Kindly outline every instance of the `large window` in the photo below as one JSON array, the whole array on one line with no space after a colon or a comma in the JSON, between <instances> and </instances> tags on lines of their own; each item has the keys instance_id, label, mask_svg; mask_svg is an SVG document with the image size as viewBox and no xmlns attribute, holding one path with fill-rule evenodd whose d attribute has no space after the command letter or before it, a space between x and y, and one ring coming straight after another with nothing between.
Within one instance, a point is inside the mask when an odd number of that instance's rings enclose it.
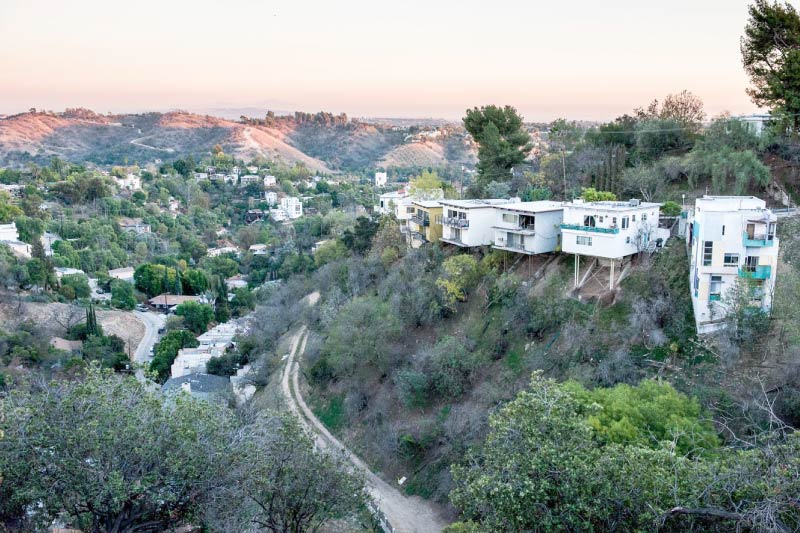
<instances>
[{"instance_id":1,"label":"large window","mask_svg":"<svg viewBox=\"0 0 800 533\"><path fill-rule=\"evenodd\" d=\"M724 256L724 266L729 267L738 267L739 263L739 254L727 253Z\"/></svg>"},{"instance_id":2,"label":"large window","mask_svg":"<svg viewBox=\"0 0 800 533\"><path fill-rule=\"evenodd\" d=\"M718 301L721 299L722 281L722 276L718 275L712 275L710 280L709 293L709 301Z\"/></svg>"},{"instance_id":3,"label":"large window","mask_svg":"<svg viewBox=\"0 0 800 533\"><path fill-rule=\"evenodd\" d=\"M703 266L710 266L712 263L713 245L713 241L705 241L703 251Z\"/></svg>"},{"instance_id":4,"label":"large window","mask_svg":"<svg viewBox=\"0 0 800 533\"><path fill-rule=\"evenodd\" d=\"M592 237L590 236L583 236L580 235L576 236L576 244L579 245L592 246Z\"/></svg>"},{"instance_id":5,"label":"large window","mask_svg":"<svg viewBox=\"0 0 800 533\"><path fill-rule=\"evenodd\" d=\"M504 213L502 216L502 221L505 223L517 224L517 216L516 214L512 214Z\"/></svg>"},{"instance_id":6,"label":"large window","mask_svg":"<svg viewBox=\"0 0 800 533\"><path fill-rule=\"evenodd\" d=\"M626 217L622 217L622 229L627 229L629 226L629 219L626 215Z\"/></svg>"},{"instance_id":7,"label":"large window","mask_svg":"<svg viewBox=\"0 0 800 533\"><path fill-rule=\"evenodd\" d=\"M745 260L745 265L743 269L746 272L755 273L759 262L759 256L747 256Z\"/></svg>"},{"instance_id":8,"label":"large window","mask_svg":"<svg viewBox=\"0 0 800 533\"><path fill-rule=\"evenodd\" d=\"M594 227L596 226L595 217L593 216L588 216L588 215L584 217L584 223L583 225L587 227Z\"/></svg>"}]
</instances>

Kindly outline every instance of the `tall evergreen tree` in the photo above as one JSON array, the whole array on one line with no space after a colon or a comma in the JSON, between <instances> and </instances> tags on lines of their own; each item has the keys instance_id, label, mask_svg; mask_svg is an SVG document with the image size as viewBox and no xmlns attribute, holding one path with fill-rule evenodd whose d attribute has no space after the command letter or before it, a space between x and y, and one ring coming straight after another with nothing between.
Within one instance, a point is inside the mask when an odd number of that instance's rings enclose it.
<instances>
[{"instance_id":1,"label":"tall evergreen tree","mask_svg":"<svg viewBox=\"0 0 800 533\"><path fill-rule=\"evenodd\" d=\"M490 105L484 107L468 110L463 120L464 126L479 145L478 157L479 161L477 167L479 172L478 181L481 188L493 181L501 182L510 180L512 176L512 169L523 162L532 148L529 134L524 130L522 118L512 106L501 107Z\"/></svg>"}]
</instances>

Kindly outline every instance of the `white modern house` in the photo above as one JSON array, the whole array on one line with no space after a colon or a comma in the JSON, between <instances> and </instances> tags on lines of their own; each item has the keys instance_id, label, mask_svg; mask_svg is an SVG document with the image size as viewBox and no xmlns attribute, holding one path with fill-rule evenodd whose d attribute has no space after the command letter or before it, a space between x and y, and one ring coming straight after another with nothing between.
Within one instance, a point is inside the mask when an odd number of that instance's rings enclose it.
<instances>
[{"instance_id":1,"label":"white modern house","mask_svg":"<svg viewBox=\"0 0 800 533\"><path fill-rule=\"evenodd\" d=\"M15 222L12 222L8 224L0 224L0 241L15 241L19 240L18 231Z\"/></svg>"},{"instance_id":2,"label":"white modern house","mask_svg":"<svg viewBox=\"0 0 800 533\"><path fill-rule=\"evenodd\" d=\"M0 244L7 245L14 255L25 258L30 258L32 253L32 247L27 243L20 241L17 229L14 221L8 224L0 224Z\"/></svg>"},{"instance_id":3,"label":"white modern house","mask_svg":"<svg viewBox=\"0 0 800 533\"><path fill-rule=\"evenodd\" d=\"M402 199L408 197L408 195L404 189L385 193L379 196L379 204L374 209L377 213L386 215L387 214L394 214L395 208Z\"/></svg>"},{"instance_id":4,"label":"white modern house","mask_svg":"<svg viewBox=\"0 0 800 533\"><path fill-rule=\"evenodd\" d=\"M288 197L281 198L279 203L280 209L285 212L289 219L295 219L299 218L303 216L303 207L301 202L299 198L295 197L290 197L286 196Z\"/></svg>"},{"instance_id":5,"label":"white modern house","mask_svg":"<svg viewBox=\"0 0 800 533\"><path fill-rule=\"evenodd\" d=\"M274 186L277 184L277 180L275 176L273 175L268 175L263 177L263 184L265 187Z\"/></svg>"},{"instance_id":6,"label":"white modern house","mask_svg":"<svg viewBox=\"0 0 800 533\"><path fill-rule=\"evenodd\" d=\"M120 177L114 176L113 179L117 186L121 190L126 190L130 191L141 190L141 179L138 175L131 173L127 173L125 177Z\"/></svg>"},{"instance_id":7,"label":"white modern house","mask_svg":"<svg viewBox=\"0 0 800 533\"><path fill-rule=\"evenodd\" d=\"M378 187L382 187L386 185L388 180L387 172L375 172L374 181L375 186Z\"/></svg>"},{"instance_id":8,"label":"white modern house","mask_svg":"<svg viewBox=\"0 0 800 533\"><path fill-rule=\"evenodd\" d=\"M564 211L564 206L561 202L549 201L533 201L531 202L518 202L496 206L494 210L493 236L494 248L519 253L531 255L557 251L561 243L561 231L560 226L563 221Z\"/></svg>"},{"instance_id":9,"label":"white modern house","mask_svg":"<svg viewBox=\"0 0 800 533\"><path fill-rule=\"evenodd\" d=\"M668 230L658 231L660 204L644 202L635 199L628 201L609 201L587 202L580 198L564 204L563 222L560 226L562 233L562 252L575 254L575 287L581 287L596 266L609 268L609 289L613 289L619 280L615 275L615 270L622 267L629 257L641 252L654 249L658 238L665 240L670 235ZM592 260L582 277L580 270L580 256L588 256Z\"/></svg>"},{"instance_id":10,"label":"white modern house","mask_svg":"<svg viewBox=\"0 0 800 533\"><path fill-rule=\"evenodd\" d=\"M441 200L442 212L442 234L441 241L461 247L475 247L491 245L494 240L495 207L515 202L519 199L479 199L457 200Z\"/></svg>"},{"instance_id":11,"label":"white modern house","mask_svg":"<svg viewBox=\"0 0 800 533\"><path fill-rule=\"evenodd\" d=\"M764 130L768 127L771 120L771 113L761 113L759 114L754 114L738 116L735 119L747 125L750 130L757 136L761 136Z\"/></svg>"},{"instance_id":12,"label":"white modern house","mask_svg":"<svg viewBox=\"0 0 800 533\"><path fill-rule=\"evenodd\" d=\"M775 285L779 243L776 231L777 216L766 208L766 201L750 196L705 196L696 200L694 208L688 215L687 245L689 249L691 294L698 333L708 333L724 328L730 304L731 290L738 286L744 292L748 304L766 312L770 311Z\"/></svg>"}]
</instances>

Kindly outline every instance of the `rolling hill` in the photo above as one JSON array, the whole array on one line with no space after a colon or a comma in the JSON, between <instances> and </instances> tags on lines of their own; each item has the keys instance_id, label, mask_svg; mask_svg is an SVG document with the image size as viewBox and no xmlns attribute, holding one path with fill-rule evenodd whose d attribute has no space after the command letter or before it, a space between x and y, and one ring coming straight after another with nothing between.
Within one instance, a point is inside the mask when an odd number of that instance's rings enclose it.
<instances>
[{"instance_id":1,"label":"rolling hill","mask_svg":"<svg viewBox=\"0 0 800 533\"><path fill-rule=\"evenodd\" d=\"M344 120L325 122L299 122L290 117L279 117L271 122L237 121L218 117L182 112L104 115L83 109L69 109L60 113L31 111L0 119L0 166L20 167L30 162L45 164L54 156L74 162L87 161L102 165L174 159L191 155L202 157L218 144L226 151L245 159L260 156L290 164L301 163L313 171L325 173L381 167L405 168L470 163L474 161L472 150L452 150L453 146L465 146L464 133L456 128L446 138L413 142L407 130L386 125Z\"/></svg>"}]
</instances>

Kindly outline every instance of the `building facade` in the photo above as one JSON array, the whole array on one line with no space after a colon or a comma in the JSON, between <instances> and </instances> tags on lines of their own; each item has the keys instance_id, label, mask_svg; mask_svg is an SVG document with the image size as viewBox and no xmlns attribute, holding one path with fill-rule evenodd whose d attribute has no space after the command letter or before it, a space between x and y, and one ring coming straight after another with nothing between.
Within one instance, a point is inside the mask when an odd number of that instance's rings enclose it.
<instances>
[{"instance_id":1,"label":"building facade","mask_svg":"<svg viewBox=\"0 0 800 533\"><path fill-rule=\"evenodd\" d=\"M560 226L563 220L564 205L560 202L550 201L536 201L532 202L519 202L496 206L494 210L493 236L494 248L528 255L552 252L558 250L561 244L561 231Z\"/></svg>"},{"instance_id":2,"label":"building facade","mask_svg":"<svg viewBox=\"0 0 800 533\"><path fill-rule=\"evenodd\" d=\"M687 242L689 253L691 294L698 333L708 333L724 328L731 308L739 304L739 297L743 298L748 306L770 312L776 279L779 242L776 232L777 218L766 206L765 201L751 196L705 196L696 200L694 208L688 214Z\"/></svg>"},{"instance_id":3,"label":"building facade","mask_svg":"<svg viewBox=\"0 0 800 533\"><path fill-rule=\"evenodd\" d=\"M412 247L417 248L426 243L435 243L439 241L442 235L442 214L443 208L439 201L420 200L411 202L415 213L410 218L408 222L408 236L409 242Z\"/></svg>"},{"instance_id":4,"label":"building facade","mask_svg":"<svg viewBox=\"0 0 800 533\"><path fill-rule=\"evenodd\" d=\"M442 241L461 247L474 247L491 245L494 239L495 206L509 204L518 199L478 199L474 200L441 200L442 210Z\"/></svg>"}]
</instances>

